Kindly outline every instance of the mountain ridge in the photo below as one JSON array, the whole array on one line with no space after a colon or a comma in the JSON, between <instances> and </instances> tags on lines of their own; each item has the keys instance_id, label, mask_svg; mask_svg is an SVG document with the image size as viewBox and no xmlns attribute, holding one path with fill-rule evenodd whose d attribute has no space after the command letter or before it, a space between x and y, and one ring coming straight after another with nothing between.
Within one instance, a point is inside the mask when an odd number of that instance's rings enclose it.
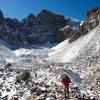
<instances>
[{"instance_id":1,"label":"mountain ridge","mask_svg":"<svg viewBox=\"0 0 100 100\"><path fill-rule=\"evenodd\" d=\"M61 28L62 28L67 25L70 24L70 25L73 24L70 20L70 18L66 18L66 20L64 16L53 13L47 10L43 10L36 16L33 14L32 13L27 16L27 17L20 21L19 21L15 18L16 19L6 18L4 17L2 11L0 11L0 38L9 43L13 45L14 45L18 46L17 45L21 46L19 45L35 44L43 44L47 42L56 43L58 43L64 40L63 34L59 36L59 34L56 34L56 31ZM78 25L81 23L78 21L73 22L76 23ZM62 36L59 40L58 36L59 37ZM42 38L41 36L42 34Z\"/></svg>"},{"instance_id":2,"label":"mountain ridge","mask_svg":"<svg viewBox=\"0 0 100 100\"><path fill-rule=\"evenodd\" d=\"M5 18L3 15L2 11L0 11L0 39L1 39L7 42L12 45L19 47L23 45L30 45L45 44L46 42L50 42L51 44L63 42L62 41L69 38L69 43L71 43L83 35L87 34L87 33L98 25L98 19L97 17L100 11L100 9L98 8L94 8L89 11L88 11L86 16L87 16L85 21L81 24L81 21L71 19L57 14L47 10L43 10L36 16L33 14L32 13L27 16L27 17L20 21L16 20L18 19Z\"/></svg>"}]
</instances>

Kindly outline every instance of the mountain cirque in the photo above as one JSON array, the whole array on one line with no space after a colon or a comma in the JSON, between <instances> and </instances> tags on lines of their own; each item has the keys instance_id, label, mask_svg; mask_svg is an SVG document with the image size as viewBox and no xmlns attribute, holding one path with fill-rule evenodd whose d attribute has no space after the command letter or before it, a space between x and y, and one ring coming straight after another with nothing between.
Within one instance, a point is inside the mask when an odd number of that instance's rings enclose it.
<instances>
[{"instance_id":1,"label":"mountain cirque","mask_svg":"<svg viewBox=\"0 0 100 100\"><path fill-rule=\"evenodd\" d=\"M63 100L63 88L61 83L59 79L61 74L64 73L68 74L72 82L71 86L70 95L70 100L99 100L100 98L100 42L100 24L99 22L100 8L93 8L87 12L86 20L83 22L69 18L64 18L66 17L51 12L46 10L41 11L37 16L31 14L26 18L20 21L16 19L6 18L3 15L2 11L0 11L0 100ZM50 45L43 45L47 43L52 44L56 43L58 45L51 48L47 47ZM11 50L13 46L19 47L17 49ZM27 46L34 45L34 47L29 47ZM66 62L70 57L73 58ZM73 47L75 52L73 54ZM77 53L77 47L79 52ZM71 54L74 55L67 56ZM23 49L23 45L25 46Z\"/></svg>"}]
</instances>

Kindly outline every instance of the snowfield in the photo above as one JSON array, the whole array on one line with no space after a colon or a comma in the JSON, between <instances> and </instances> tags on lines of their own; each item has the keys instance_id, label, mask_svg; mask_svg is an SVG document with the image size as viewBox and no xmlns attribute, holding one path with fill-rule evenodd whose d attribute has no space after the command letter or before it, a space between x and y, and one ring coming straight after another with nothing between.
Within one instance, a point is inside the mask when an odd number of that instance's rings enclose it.
<instances>
[{"instance_id":1,"label":"snowfield","mask_svg":"<svg viewBox=\"0 0 100 100\"><path fill-rule=\"evenodd\" d=\"M87 46L88 48L88 44L95 38L95 35L97 38L98 35L96 34L99 34L100 28L100 26L97 27L90 32L86 35L78 39L72 43L71 44L67 42L69 41L67 40L66 40L56 46L52 48L50 53L49 54L49 60L52 62L64 62L62 63L70 62L73 58L77 57L80 53L80 50L81 52L83 48ZM97 47L98 49L98 46Z\"/></svg>"},{"instance_id":2,"label":"snowfield","mask_svg":"<svg viewBox=\"0 0 100 100\"><path fill-rule=\"evenodd\" d=\"M12 51L8 48L9 46L7 43L1 40L0 41L0 60L4 60L8 62L13 62L14 60L15 56L13 52L14 51Z\"/></svg>"}]
</instances>

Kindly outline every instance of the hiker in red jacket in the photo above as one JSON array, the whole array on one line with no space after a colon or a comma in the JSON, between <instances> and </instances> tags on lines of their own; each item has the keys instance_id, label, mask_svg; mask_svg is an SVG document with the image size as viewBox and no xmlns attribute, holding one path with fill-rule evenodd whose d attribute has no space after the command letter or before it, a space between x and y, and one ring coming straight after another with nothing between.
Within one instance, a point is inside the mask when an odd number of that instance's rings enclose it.
<instances>
[{"instance_id":1,"label":"hiker in red jacket","mask_svg":"<svg viewBox=\"0 0 100 100\"><path fill-rule=\"evenodd\" d=\"M69 98L69 83L71 83L71 82L68 76L66 74L62 76L61 82L64 86L64 88L65 98ZM67 92L67 97L66 95Z\"/></svg>"}]
</instances>

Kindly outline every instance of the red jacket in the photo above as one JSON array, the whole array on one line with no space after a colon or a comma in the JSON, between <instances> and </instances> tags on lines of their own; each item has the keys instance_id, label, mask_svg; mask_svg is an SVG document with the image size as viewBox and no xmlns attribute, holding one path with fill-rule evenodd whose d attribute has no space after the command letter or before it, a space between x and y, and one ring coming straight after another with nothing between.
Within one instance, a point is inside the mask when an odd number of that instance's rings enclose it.
<instances>
[{"instance_id":1,"label":"red jacket","mask_svg":"<svg viewBox=\"0 0 100 100\"><path fill-rule=\"evenodd\" d=\"M62 81L61 81L64 86L69 86L69 82L70 84L71 82L69 78L63 78Z\"/></svg>"}]
</instances>

